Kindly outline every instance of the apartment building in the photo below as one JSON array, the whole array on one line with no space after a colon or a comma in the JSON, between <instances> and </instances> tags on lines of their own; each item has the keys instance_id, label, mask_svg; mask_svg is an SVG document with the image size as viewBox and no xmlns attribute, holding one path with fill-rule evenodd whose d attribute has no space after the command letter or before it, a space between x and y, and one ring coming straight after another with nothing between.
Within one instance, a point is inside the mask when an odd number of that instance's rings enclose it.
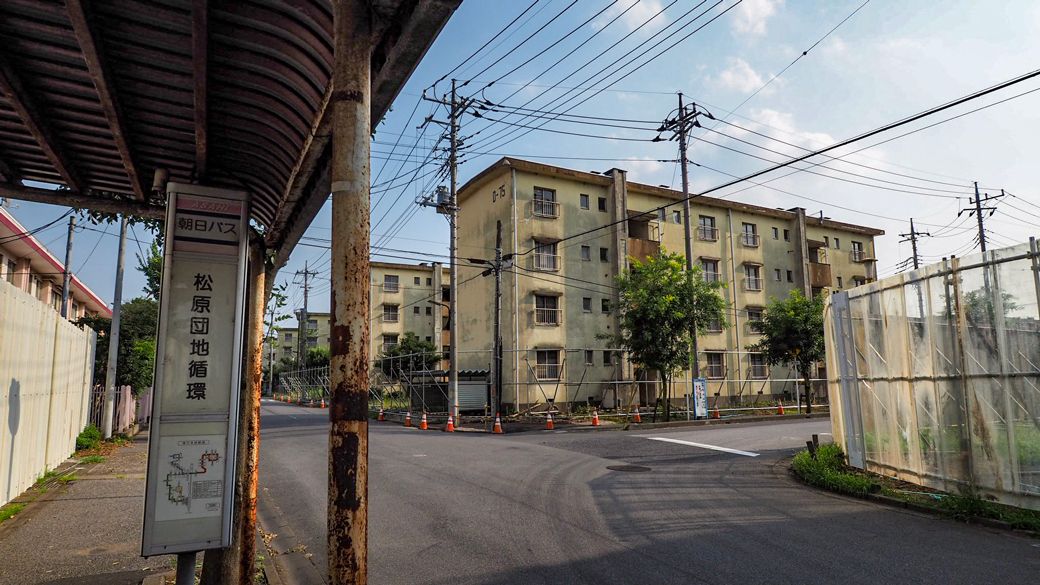
<instances>
[{"instance_id":1,"label":"apartment building","mask_svg":"<svg viewBox=\"0 0 1040 585\"><path fill-rule=\"evenodd\" d=\"M503 403L518 407L541 401L569 402L600 401L608 405L631 398L622 396L633 380L651 379L654 374L638 371L603 338L616 332L618 324L611 308L619 301L614 279L627 268L630 258L645 259L663 249L683 254L685 244L680 191L627 181L626 171L584 172L513 158L503 158L467 182L458 194L460 247L493 248L497 223L502 222L505 254L515 254L515 268L502 279ZM810 295L876 280L874 240L883 230L807 215L804 209L774 209L726 199L699 197L692 201L693 262L702 268L704 278L723 281L731 310L729 327L717 326L699 339L700 376L709 379L709 393L731 400L795 393L792 373L767 366L760 356L744 349L761 338L749 323L759 318L770 299L784 297L795 287ZM460 368L486 367L487 357L471 351L491 349L493 278L472 276L480 268L466 268L460 277Z\"/></svg>"},{"instance_id":2,"label":"apartment building","mask_svg":"<svg viewBox=\"0 0 1040 585\"><path fill-rule=\"evenodd\" d=\"M4 208L0 207L0 279L60 312L61 306L64 269L63 262L53 254ZM74 275L71 279L66 318L73 320L90 315L100 315L111 318L111 309L88 287Z\"/></svg>"},{"instance_id":3,"label":"apartment building","mask_svg":"<svg viewBox=\"0 0 1040 585\"><path fill-rule=\"evenodd\" d=\"M330 334L330 314L326 312L307 312L306 330L300 328L300 320L301 312L297 311L296 315L297 321L296 325L275 328L274 350L273 354L275 362L285 359L291 361L295 359L301 348L300 344L302 337L304 355L308 349L318 347L329 347L331 339Z\"/></svg>"}]
</instances>

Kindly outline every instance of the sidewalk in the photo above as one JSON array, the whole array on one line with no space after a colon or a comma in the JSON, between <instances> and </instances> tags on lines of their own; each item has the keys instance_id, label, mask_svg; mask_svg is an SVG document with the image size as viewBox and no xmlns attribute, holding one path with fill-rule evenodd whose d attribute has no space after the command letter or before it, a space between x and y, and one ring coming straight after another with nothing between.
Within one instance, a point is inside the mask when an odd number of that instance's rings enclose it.
<instances>
[{"instance_id":1,"label":"sidewalk","mask_svg":"<svg viewBox=\"0 0 1040 585\"><path fill-rule=\"evenodd\" d=\"M56 585L60 584L107 585L139 585L145 577L170 571L173 567L173 556L140 558L140 540L143 515L148 432L141 432L126 446L118 447L100 463L86 463L71 459L57 469L59 473L41 487L33 487L14 501L28 503L18 515L0 524L0 585Z\"/></svg>"}]
</instances>

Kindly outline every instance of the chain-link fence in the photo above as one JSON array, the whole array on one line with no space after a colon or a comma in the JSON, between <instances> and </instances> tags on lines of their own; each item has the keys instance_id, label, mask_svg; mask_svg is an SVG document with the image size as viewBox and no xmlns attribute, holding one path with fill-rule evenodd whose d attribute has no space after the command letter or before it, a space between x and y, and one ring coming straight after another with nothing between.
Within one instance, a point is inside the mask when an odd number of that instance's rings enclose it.
<instances>
[{"instance_id":1,"label":"chain-link fence","mask_svg":"<svg viewBox=\"0 0 1040 585\"><path fill-rule=\"evenodd\" d=\"M982 491L1011 504L1040 509L1040 390L1040 257L1035 239L1028 244L947 261L832 295L827 306L827 341L834 434L848 452L850 464L948 491L966 488Z\"/></svg>"}]
</instances>

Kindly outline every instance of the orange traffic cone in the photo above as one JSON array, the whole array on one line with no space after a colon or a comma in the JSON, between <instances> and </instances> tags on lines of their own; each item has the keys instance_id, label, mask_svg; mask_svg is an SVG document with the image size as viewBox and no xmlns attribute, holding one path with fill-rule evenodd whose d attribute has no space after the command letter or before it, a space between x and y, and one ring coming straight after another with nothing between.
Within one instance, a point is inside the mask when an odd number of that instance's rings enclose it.
<instances>
[{"instance_id":1,"label":"orange traffic cone","mask_svg":"<svg viewBox=\"0 0 1040 585\"><path fill-rule=\"evenodd\" d=\"M716 406L714 410L712 412L711 418L715 419L719 419L721 418L719 410L717 406Z\"/></svg>"},{"instance_id":2,"label":"orange traffic cone","mask_svg":"<svg viewBox=\"0 0 1040 585\"><path fill-rule=\"evenodd\" d=\"M782 400L778 402L779 406L778 408L777 415L784 415L785 413L784 404L783 406Z\"/></svg>"},{"instance_id":3,"label":"orange traffic cone","mask_svg":"<svg viewBox=\"0 0 1040 585\"><path fill-rule=\"evenodd\" d=\"M406 427L410 427L412 426L411 417L410 411L407 411L405 416L404 425Z\"/></svg>"},{"instance_id":4,"label":"orange traffic cone","mask_svg":"<svg viewBox=\"0 0 1040 585\"><path fill-rule=\"evenodd\" d=\"M445 432L454 432L455 430L454 421L453 416L449 414L447 421L446 427L444 429Z\"/></svg>"},{"instance_id":5,"label":"orange traffic cone","mask_svg":"<svg viewBox=\"0 0 1040 585\"><path fill-rule=\"evenodd\" d=\"M493 431L494 434L503 434L504 432L502 428L501 420L500 419L500 415L496 412L496 417L494 422Z\"/></svg>"},{"instance_id":6,"label":"orange traffic cone","mask_svg":"<svg viewBox=\"0 0 1040 585\"><path fill-rule=\"evenodd\" d=\"M419 429L422 430L428 430L427 416L425 412L424 412L421 417Z\"/></svg>"},{"instance_id":7,"label":"orange traffic cone","mask_svg":"<svg viewBox=\"0 0 1040 585\"><path fill-rule=\"evenodd\" d=\"M593 410L592 421L592 426L598 426L601 424L600 423L597 410Z\"/></svg>"},{"instance_id":8,"label":"orange traffic cone","mask_svg":"<svg viewBox=\"0 0 1040 585\"><path fill-rule=\"evenodd\" d=\"M642 423L640 412L639 408L638 407L634 409L634 415L633 422L636 423Z\"/></svg>"},{"instance_id":9,"label":"orange traffic cone","mask_svg":"<svg viewBox=\"0 0 1040 585\"><path fill-rule=\"evenodd\" d=\"M545 429L548 430L554 430L554 422L551 413L547 413L546 425Z\"/></svg>"},{"instance_id":10,"label":"orange traffic cone","mask_svg":"<svg viewBox=\"0 0 1040 585\"><path fill-rule=\"evenodd\" d=\"M327 408L326 403L324 397L322 397L320 405L320 408L324 409Z\"/></svg>"},{"instance_id":11,"label":"orange traffic cone","mask_svg":"<svg viewBox=\"0 0 1040 585\"><path fill-rule=\"evenodd\" d=\"M377 421L381 421L379 422L385 421L385 417L384 410L383 408L380 408L378 414Z\"/></svg>"}]
</instances>

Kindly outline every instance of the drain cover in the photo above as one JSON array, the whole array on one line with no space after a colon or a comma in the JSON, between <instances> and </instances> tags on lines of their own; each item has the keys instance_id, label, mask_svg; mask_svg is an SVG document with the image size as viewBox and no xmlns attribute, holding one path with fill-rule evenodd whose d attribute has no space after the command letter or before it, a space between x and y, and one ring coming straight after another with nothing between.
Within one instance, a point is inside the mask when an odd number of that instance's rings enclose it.
<instances>
[{"instance_id":1,"label":"drain cover","mask_svg":"<svg viewBox=\"0 0 1040 585\"><path fill-rule=\"evenodd\" d=\"M610 466L607 466L607 469L615 471L628 472L647 472L651 471L651 468L643 466L635 465L614 465Z\"/></svg>"}]
</instances>

